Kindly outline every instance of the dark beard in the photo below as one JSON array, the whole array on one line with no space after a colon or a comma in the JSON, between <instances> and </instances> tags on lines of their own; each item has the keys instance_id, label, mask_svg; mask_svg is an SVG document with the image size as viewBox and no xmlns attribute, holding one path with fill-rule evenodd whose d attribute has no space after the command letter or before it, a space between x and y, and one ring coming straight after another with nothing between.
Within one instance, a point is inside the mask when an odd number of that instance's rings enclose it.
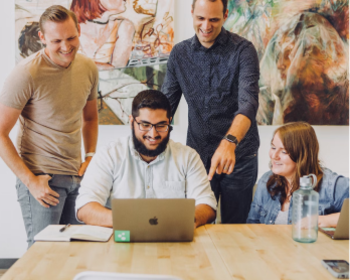
<instances>
[{"instance_id":1,"label":"dark beard","mask_svg":"<svg viewBox=\"0 0 350 280\"><path fill-rule=\"evenodd\" d=\"M134 127L132 127L132 133L134 146L137 152L138 152L142 155L149 157L155 157L164 152L166 148L170 138L170 130L167 136L160 142L156 149L152 150L150 150L140 141L137 138L134 131Z\"/></svg>"}]
</instances>

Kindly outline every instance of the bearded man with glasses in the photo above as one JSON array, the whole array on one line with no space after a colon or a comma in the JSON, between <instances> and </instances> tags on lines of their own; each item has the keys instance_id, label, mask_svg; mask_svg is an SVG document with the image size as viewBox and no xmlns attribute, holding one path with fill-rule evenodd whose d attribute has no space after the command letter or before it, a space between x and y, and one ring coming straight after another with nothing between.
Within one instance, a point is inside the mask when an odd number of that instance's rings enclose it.
<instances>
[{"instance_id":1,"label":"bearded man with glasses","mask_svg":"<svg viewBox=\"0 0 350 280\"><path fill-rule=\"evenodd\" d=\"M109 227L113 227L112 213L107 204L111 198L195 198L195 227L211 222L216 218L216 200L209 183L204 166L197 152L191 148L170 140L171 124L171 106L164 94L155 90L146 90L141 92L134 98L132 106L132 115L129 116L132 133L132 137L120 138L106 147L100 149L93 158L84 176L76 203L76 217L87 224Z\"/></svg>"}]
</instances>

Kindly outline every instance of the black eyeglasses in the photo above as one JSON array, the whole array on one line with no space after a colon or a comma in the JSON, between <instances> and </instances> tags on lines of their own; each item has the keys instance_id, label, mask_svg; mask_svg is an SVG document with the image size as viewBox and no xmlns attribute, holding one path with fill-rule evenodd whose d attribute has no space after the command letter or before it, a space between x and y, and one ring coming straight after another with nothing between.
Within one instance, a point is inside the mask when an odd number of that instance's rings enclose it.
<instances>
[{"instance_id":1,"label":"black eyeglasses","mask_svg":"<svg viewBox=\"0 0 350 280\"><path fill-rule=\"evenodd\" d=\"M167 132L171 126L167 124L155 124L140 122L142 123L137 122L135 118L133 118L134 120L138 125L140 130L143 131L150 131L154 126L157 132Z\"/></svg>"}]
</instances>

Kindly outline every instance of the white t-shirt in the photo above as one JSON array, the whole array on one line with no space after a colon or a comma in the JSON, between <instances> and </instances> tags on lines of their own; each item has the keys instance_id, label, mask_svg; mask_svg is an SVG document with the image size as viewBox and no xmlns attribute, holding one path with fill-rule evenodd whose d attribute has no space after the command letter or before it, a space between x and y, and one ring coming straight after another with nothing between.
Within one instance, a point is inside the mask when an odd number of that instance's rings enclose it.
<instances>
[{"instance_id":1,"label":"white t-shirt","mask_svg":"<svg viewBox=\"0 0 350 280\"><path fill-rule=\"evenodd\" d=\"M215 210L217 203L214 195L211 189L204 166L197 152L191 148L170 140L165 151L158 156L155 160L149 163L145 162L136 151L131 137L126 138L120 138L99 150L95 155L90 163L82 181L79 191L79 195L76 201L76 211L89 202L97 202L103 206L105 206L109 198L189 198L195 199L195 204L207 204Z\"/></svg>"}]
</instances>

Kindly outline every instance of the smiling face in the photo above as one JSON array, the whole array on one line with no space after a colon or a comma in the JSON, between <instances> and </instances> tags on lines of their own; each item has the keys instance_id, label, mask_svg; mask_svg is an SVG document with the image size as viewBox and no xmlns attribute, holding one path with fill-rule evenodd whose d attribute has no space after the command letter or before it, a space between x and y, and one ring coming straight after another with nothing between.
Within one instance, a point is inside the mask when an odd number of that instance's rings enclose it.
<instances>
[{"instance_id":1,"label":"smiling face","mask_svg":"<svg viewBox=\"0 0 350 280\"><path fill-rule=\"evenodd\" d=\"M133 131L134 143L135 148L141 155L145 161L149 162L155 159L158 155L164 151L169 140L169 136L170 130L164 132L160 132L156 131L154 125L150 131L144 131L140 130L140 126L138 123L144 124L144 126L151 124L160 124L169 125L171 120L168 119L166 110L161 109L157 109L153 110L148 108L143 108L139 110L139 116L135 117L136 122L131 115L129 118L131 127Z\"/></svg>"},{"instance_id":2,"label":"smiling face","mask_svg":"<svg viewBox=\"0 0 350 280\"><path fill-rule=\"evenodd\" d=\"M192 6L193 26L198 39L204 47L209 48L214 44L215 40L220 33L223 25L226 19L228 14L228 9L224 15L223 12L223 5L222 1L218 0L213 2L206 0L199 0L195 2L194 10Z\"/></svg>"},{"instance_id":3,"label":"smiling face","mask_svg":"<svg viewBox=\"0 0 350 280\"><path fill-rule=\"evenodd\" d=\"M74 59L77 52L79 48L80 27L75 25L73 19L69 17L68 19L62 22L46 21L44 24L44 33L40 31L38 32L41 42L46 45L45 50L46 55L55 63L60 66L64 67L68 67Z\"/></svg>"},{"instance_id":4,"label":"smiling face","mask_svg":"<svg viewBox=\"0 0 350 280\"><path fill-rule=\"evenodd\" d=\"M288 153L285 149L283 144L280 138L279 133L276 133L273 138L269 154L271 160L272 168L271 168L273 173L284 177L290 182L291 182L296 172L296 164L290 157Z\"/></svg>"}]
</instances>

